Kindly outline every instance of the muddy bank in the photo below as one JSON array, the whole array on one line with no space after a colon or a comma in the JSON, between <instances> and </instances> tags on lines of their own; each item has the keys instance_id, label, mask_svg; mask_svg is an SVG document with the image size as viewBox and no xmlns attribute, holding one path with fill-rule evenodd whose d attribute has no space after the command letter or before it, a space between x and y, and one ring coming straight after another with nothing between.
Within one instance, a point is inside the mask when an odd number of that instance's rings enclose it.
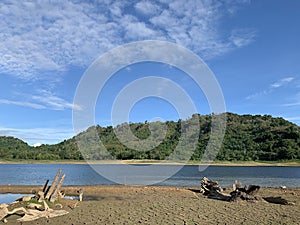
<instances>
[{"instance_id":1,"label":"muddy bank","mask_svg":"<svg viewBox=\"0 0 300 225\"><path fill-rule=\"evenodd\" d=\"M279 188L261 188L260 195L264 197L271 196L280 196L296 203L293 205L284 205L272 204L264 202L251 203L243 202L228 202L209 199L198 193L196 189L169 187L139 187L117 186L68 186L63 188L68 195L75 195L78 189L83 188L84 192L84 200L74 209L69 209L70 213L64 216L50 219L39 219L33 223L42 225L49 224L65 225L70 224L138 224L178 224L299 224L300 218L300 188L288 188L284 190ZM0 186L0 193L32 193L40 188L40 186ZM15 215L8 218L8 224L15 224L15 218L19 217ZM23 225L33 224L24 222Z\"/></svg>"}]
</instances>

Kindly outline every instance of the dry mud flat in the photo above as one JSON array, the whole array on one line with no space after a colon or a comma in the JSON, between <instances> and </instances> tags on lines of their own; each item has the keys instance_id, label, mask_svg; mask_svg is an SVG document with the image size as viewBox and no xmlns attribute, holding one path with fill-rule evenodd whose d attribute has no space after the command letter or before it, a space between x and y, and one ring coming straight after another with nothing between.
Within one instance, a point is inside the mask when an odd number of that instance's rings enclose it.
<instances>
[{"instance_id":1,"label":"dry mud flat","mask_svg":"<svg viewBox=\"0 0 300 225\"><path fill-rule=\"evenodd\" d=\"M85 194L84 201L79 203L73 210L71 205L67 210L71 213L64 216L53 218L45 218L30 222L22 222L23 225L32 224L47 225L51 224L55 225L108 224L187 224L276 224L300 224L300 188L288 188L285 190L277 188L262 188L258 194L263 197L274 196L279 196L295 203L295 205L282 205L263 202L250 203L248 202L228 202L206 198L195 190L186 188L166 187L139 187L117 186L87 186L85 187L64 187L66 194L74 194L79 188L83 188ZM30 193L36 187L20 186L16 187L12 186L1 186L0 192L4 193L10 190L23 190L24 193ZM8 218L8 224L21 224L15 221L20 216L14 215Z\"/></svg>"}]
</instances>

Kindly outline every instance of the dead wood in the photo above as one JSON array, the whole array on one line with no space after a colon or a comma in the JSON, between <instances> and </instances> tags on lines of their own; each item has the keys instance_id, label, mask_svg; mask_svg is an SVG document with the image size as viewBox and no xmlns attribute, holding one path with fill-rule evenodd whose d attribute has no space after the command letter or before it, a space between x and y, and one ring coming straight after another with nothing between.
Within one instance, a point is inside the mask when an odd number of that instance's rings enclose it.
<instances>
[{"instance_id":1,"label":"dead wood","mask_svg":"<svg viewBox=\"0 0 300 225\"><path fill-rule=\"evenodd\" d=\"M47 180L46 181L43 187L42 192L44 192L45 193L48 188L49 179Z\"/></svg>"},{"instance_id":2,"label":"dead wood","mask_svg":"<svg viewBox=\"0 0 300 225\"><path fill-rule=\"evenodd\" d=\"M218 182L214 181L211 180L205 177L203 177L201 184L200 193L201 193L205 195L209 198L221 200L225 201L229 201L230 196L228 196L222 193L223 189L219 186Z\"/></svg>"},{"instance_id":3,"label":"dead wood","mask_svg":"<svg viewBox=\"0 0 300 225\"><path fill-rule=\"evenodd\" d=\"M83 190L81 189L78 190L79 198L80 203L83 199Z\"/></svg>"},{"instance_id":4,"label":"dead wood","mask_svg":"<svg viewBox=\"0 0 300 225\"><path fill-rule=\"evenodd\" d=\"M21 222L32 221L41 218L45 218L43 217L50 218L65 215L69 213L68 211L64 210L57 210L49 209L44 211L34 210L29 209L27 213L21 218L17 219L17 221Z\"/></svg>"},{"instance_id":5,"label":"dead wood","mask_svg":"<svg viewBox=\"0 0 300 225\"><path fill-rule=\"evenodd\" d=\"M43 191L38 191L37 195L36 193L36 197L38 200L38 202L42 202L44 199L44 195L45 195Z\"/></svg>"},{"instance_id":6,"label":"dead wood","mask_svg":"<svg viewBox=\"0 0 300 225\"><path fill-rule=\"evenodd\" d=\"M280 197L266 197L256 196L260 189L260 186L256 185L243 186L240 182L236 181L233 185L233 190L230 194L230 196L223 193L222 192L223 190L219 185L217 181L213 181L205 177L204 176L201 183L200 192L201 193L205 195L209 198L232 202L245 201L250 202L265 201L271 203L287 205L292 205L295 203L291 202L287 201L287 200Z\"/></svg>"},{"instance_id":7,"label":"dead wood","mask_svg":"<svg viewBox=\"0 0 300 225\"><path fill-rule=\"evenodd\" d=\"M14 214L17 212L21 211L25 213L25 214L28 213L26 209L23 207L16 208L11 211L8 210L8 205L5 206L1 208L0 209L0 221L6 217L6 216Z\"/></svg>"},{"instance_id":8,"label":"dead wood","mask_svg":"<svg viewBox=\"0 0 300 225\"><path fill-rule=\"evenodd\" d=\"M54 190L56 186L56 184L59 178L62 171L62 169L59 169L57 173L51 186L46 194L45 199L49 200L54 191Z\"/></svg>"},{"instance_id":9,"label":"dead wood","mask_svg":"<svg viewBox=\"0 0 300 225\"><path fill-rule=\"evenodd\" d=\"M50 197L50 201L53 202L61 195L59 195L60 189L61 188L63 181L64 183L64 179L66 175L64 174L63 174L60 180L60 181L52 195Z\"/></svg>"},{"instance_id":10,"label":"dead wood","mask_svg":"<svg viewBox=\"0 0 300 225\"><path fill-rule=\"evenodd\" d=\"M20 211L24 213L24 216L16 220L20 222L31 221L44 217L48 218L60 216L70 213L65 210L56 210L49 208L48 204L46 203L45 199L54 202L56 199L65 197L64 195L60 190L62 186L64 179L66 175L63 174L57 186L56 185L62 171L60 168L57 173L51 186L48 186L49 180L46 181L43 187L42 191L37 191L34 198L39 200L37 202L43 202L44 207L42 211L42 205L33 203L30 203L26 206L31 209L26 209L22 207L16 208L10 211L8 210L9 205L5 204L0 204L0 221L3 220L3 222L7 221L6 218L9 214L10 215ZM22 201L27 201L31 200L32 196L25 196L15 201L11 206L19 203ZM81 189L79 192L80 198L82 201L82 195L83 193ZM55 205L63 208L62 204L59 203ZM78 201L75 202L78 204Z\"/></svg>"},{"instance_id":11,"label":"dead wood","mask_svg":"<svg viewBox=\"0 0 300 225\"><path fill-rule=\"evenodd\" d=\"M288 205L295 205L295 203L294 202L290 202L285 199L284 199L281 197L264 197L263 199L268 202L271 203L277 204Z\"/></svg>"}]
</instances>

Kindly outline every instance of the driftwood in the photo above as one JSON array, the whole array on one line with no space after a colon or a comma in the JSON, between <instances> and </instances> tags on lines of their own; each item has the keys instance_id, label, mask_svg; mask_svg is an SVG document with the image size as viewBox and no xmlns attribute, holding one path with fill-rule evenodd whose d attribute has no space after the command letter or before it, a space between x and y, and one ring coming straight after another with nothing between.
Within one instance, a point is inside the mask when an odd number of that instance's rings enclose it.
<instances>
[{"instance_id":1,"label":"driftwood","mask_svg":"<svg viewBox=\"0 0 300 225\"><path fill-rule=\"evenodd\" d=\"M251 202L252 200L252 202L256 201L261 200L261 198L257 196L255 196L258 192L260 188L260 186L254 185L252 185L241 187L242 186L239 182L238 184L239 184L238 186L236 181L235 184L233 186L233 191L230 193L231 197L230 196L230 201L234 201L232 202L243 200Z\"/></svg>"},{"instance_id":2,"label":"driftwood","mask_svg":"<svg viewBox=\"0 0 300 225\"><path fill-rule=\"evenodd\" d=\"M200 191L203 195L205 195L209 198L215 199L232 202L243 201L251 202L264 201L271 203L287 205L294 205L294 203L292 202L287 201L287 200L280 197L264 197L264 198L256 195L259 191L260 190L260 186L256 185L242 186L242 184L236 181L233 185L233 191L228 195L224 193L223 194L223 189L219 186L218 182L207 179L209 178L203 177L201 184Z\"/></svg>"},{"instance_id":3,"label":"driftwood","mask_svg":"<svg viewBox=\"0 0 300 225\"><path fill-rule=\"evenodd\" d=\"M39 204L33 203L31 203L27 205L27 208L32 209L41 209L42 206Z\"/></svg>"},{"instance_id":4,"label":"driftwood","mask_svg":"<svg viewBox=\"0 0 300 225\"><path fill-rule=\"evenodd\" d=\"M53 202L58 199L60 190L61 187L63 182L66 175L64 174L63 174L60 181L55 190L51 196L50 201Z\"/></svg>"},{"instance_id":5,"label":"driftwood","mask_svg":"<svg viewBox=\"0 0 300 225\"><path fill-rule=\"evenodd\" d=\"M28 209L24 216L21 218L17 219L17 221L21 222L32 221L41 218L45 217L46 218L50 218L65 215L69 213L68 211L64 210L56 210L50 209L46 202L44 201L43 200L44 206L44 211Z\"/></svg>"},{"instance_id":6,"label":"driftwood","mask_svg":"<svg viewBox=\"0 0 300 225\"><path fill-rule=\"evenodd\" d=\"M78 190L79 198L80 203L83 199L83 190L81 189Z\"/></svg>"},{"instance_id":7,"label":"driftwood","mask_svg":"<svg viewBox=\"0 0 300 225\"><path fill-rule=\"evenodd\" d=\"M49 200L54 191L54 190L56 186L56 184L59 178L62 171L62 169L59 169L50 188L49 189L45 194L45 199Z\"/></svg>"},{"instance_id":8,"label":"driftwood","mask_svg":"<svg viewBox=\"0 0 300 225\"><path fill-rule=\"evenodd\" d=\"M48 188L48 186L49 180L46 180L45 184L44 184L42 192L44 192L45 193Z\"/></svg>"},{"instance_id":9,"label":"driftwood","mask_svg":"<svg viewBox=\"0 0 300 225\"><path fill-rule=\"evenodd\" d=\"M25 196L17 200L10 205L12 206L21 202L26 202L28 210L23 207L18 207L12 210L8 210L9 205L5 204L0 204L0 221L7 222L6 217L21 211L24 213L24 216L16 220L20 222L31 221L44 217L48 218L60 216L70 213L67 211L62 209L63 205L59 203L56 203L55 206L59 206L62 210L55 210L50 208L46 202L47 201L54 202L60 198L64 198L65 194L61 192L61 188L64 181L66 175L63 174L58 184L57 183L60 177L62 171L60 168L57 173L51 186L48 186L49 180L46 181L42 189L42 191L38 191L34 197L30 196ZM33 198L38 199L38 202L43 203L43 211L41 204L32 203L28 202ZM80 201L82 201L83 192L81 188L78 192Z\"/></svg>"},{"instance_id":10,"label":"driftwood","mask_svg":"<svg viewBox=\"0 0 300 225\"><path fill-rule=\"evenodd\" d=\"M44 199L44 192L42 191L38 191L36 195L36 197L38 200L38 202L42 202Z\"/></svg>"},{"instance_id":11,"label":"driftwood","mask_svg":"<svg viewBox=\"0 0 300 225\"><path fill-rule=\"evenodd\" d=\"M230 196L223 194L223 189L219 186L218 182L214 181L211 180L205 177L203 177L201 184L200 193L204 194L205 195L209 198L221 200L225 201L229 201L230 200Z\"/></svg>"},{"instance_id":12,"label":"driftwood","mask_svg":"<svg viewBox=\"0 0 300 225\"><path fill-rule=\"evenodd\" d=\"M285 199L284 199L281 197L266 197L262 199L264 199L264 200L270 203L278 204L287 205L295 205L295 203L294 202L290 202Z\"/></svg>"},{"instance_id":13,"label":"driftwood","mask_svg":"<svg viewBox=\"0 0 300 225\"><path fill-rule=\"evenodd\" d=\"M23 207L16 208L11 211L8 210L8 206L10 205L5 204L1 204L0 207L0 221L6 217L6 216L14 214L17 212L21 211L26 214L27 213L28 213L26 209Z\"/></svg>"},{"instance_id":14,"label":"driftwood","mask_svg":"<svg viewBox=\"0 0 300 225\"><path fill-rule=\"evenodd\" d=\"M217 181L212 181L205 177L203 177L201 184L200 192L207 196L209 198L221 200L226 201L240 201L238 200L255 201L259 199L258 197L251 196L257 193L260 188L259 186L255 185L251 185L243 187L242 188L242 184L236 181L233 185L233 191L228 195L224 193L223 194L223 190L219 185Z\"/></svg>"}]
</instances>

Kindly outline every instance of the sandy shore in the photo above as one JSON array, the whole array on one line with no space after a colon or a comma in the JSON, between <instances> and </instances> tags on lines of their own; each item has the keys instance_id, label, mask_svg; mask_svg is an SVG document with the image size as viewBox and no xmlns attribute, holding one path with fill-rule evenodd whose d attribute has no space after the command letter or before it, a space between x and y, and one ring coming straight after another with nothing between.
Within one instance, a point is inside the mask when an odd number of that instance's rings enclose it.
<instances>
[{"instance_id":1,"label":"sandy shore","mask_svg":"<svg viewBox=\"0 0 300 225\"><path fill-rule=\"evenodd\" d=\"M71 187L63 187L64 191L70 195L75 194L79 188L83 188L85 197L83 202L79 203L75 209L67 208L70 213L64 216L50 219L40 219L33 222L26 222L22 224L56 225L107 224L148 224L152 225L161 224L230 224L300 224L300 188L288 188L285 190L277 188L263 188L260 192L261 197L276 196L280 196L290 201L295 202L295 205L280 205L263 202L252 203L244 202L233 202L233 203L217 200L209 199L201 195L196 189L169 187L146 187L112 186L86 186L82 187L75 186ZM39 190L39 186L0 186L0 193L15 192L21 191L28 193ZM18 224L15 220L18 216L15 215L8 218L8 224Z\"/></svg>"},{"instance_id":2,"label":"sandy shore","mask_svg":"<svg viewBox=\"0 0 300 225\"><path fill-rule=\"evenodd\" d=\"M209 165L216 166L300 166L300 162L298 161L278 162L274 161L267 162L245 161L228 161L206 162L193 161L185 162L162 161L158 160L109 160L91 161L87 161L83 160L79 161L69 160L22 160L18 161L0 161L0 164L143 164L147 165L151 164L172 165L201 165L205 166Z\"/></svg>"}]
</instances>

